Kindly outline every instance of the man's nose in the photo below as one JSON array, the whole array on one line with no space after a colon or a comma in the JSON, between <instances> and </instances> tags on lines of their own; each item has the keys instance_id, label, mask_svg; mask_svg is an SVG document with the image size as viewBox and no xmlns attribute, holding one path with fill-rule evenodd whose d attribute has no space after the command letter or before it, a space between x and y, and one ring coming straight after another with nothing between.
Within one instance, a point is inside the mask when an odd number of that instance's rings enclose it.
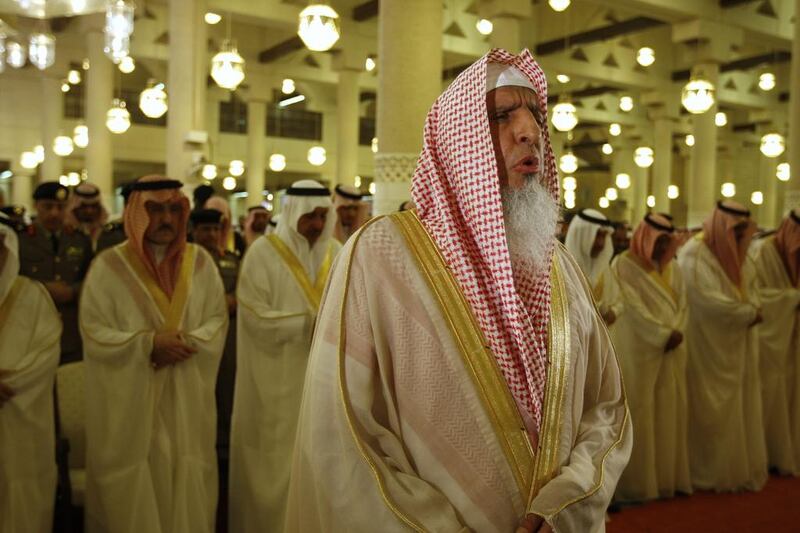
<instances>
[{"instance_id":1,"label":"man's nose","mask_svg":"<svg viewBox=\"0 0 800 533\"><path fill-rule=\"evenodd\" d=\"M517 141L518 144L525 144L531 146L538 146L541 134L541 129L532 114L528 113L524 117L520 118L516 133Z\"/></svg>"}]
</instances>

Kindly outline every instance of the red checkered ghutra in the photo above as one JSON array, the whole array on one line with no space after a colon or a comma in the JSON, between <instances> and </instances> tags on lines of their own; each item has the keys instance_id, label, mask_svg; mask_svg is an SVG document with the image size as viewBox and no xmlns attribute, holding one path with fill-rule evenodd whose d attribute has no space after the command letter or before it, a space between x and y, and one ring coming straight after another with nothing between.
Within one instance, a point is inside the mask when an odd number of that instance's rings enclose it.
<instances>
[{"instance_id":1,"label":"red checkered ghutra","mask_svg":"<svg viewBox=\"0 0 800 533\"><path fill-rule=\"evenodd\" d=\"M465 70L436 101L429 112L424 131L424 144L412 183L412 194L421 220L439 247L470 305L522 413L533 420L538 432L541 422L547 363L547 330L550 308L550 276L523 272L513 273L506 238L496 159L491 137L486 102L486 67L489 62L509 64L517 68L529 78L538 93L538 101L542 114L546 117L547 87L544 73L526 49L518 56L496 48ZM557 172L548 129L542 127L542 140L544 147L544 183L557 202L559 193ZM547 263L549 267L554 249L550 247Z\"/></svg>"}]
</instances>

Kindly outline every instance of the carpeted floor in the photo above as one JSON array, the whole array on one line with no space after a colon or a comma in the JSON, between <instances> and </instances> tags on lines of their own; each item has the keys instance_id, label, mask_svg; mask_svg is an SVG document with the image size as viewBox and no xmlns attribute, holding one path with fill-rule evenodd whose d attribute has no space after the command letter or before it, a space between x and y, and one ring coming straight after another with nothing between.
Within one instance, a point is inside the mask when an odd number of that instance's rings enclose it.
<instances>
[{"instance_id":1,"label":"carpeted floor","mask_svg":"<svg viewBox=\"0 0 800 533\"><path fill-rule=\"evenodd\" d=\"M800 532L800 478L771 477L763 491L732 494L697 493L690 496L625 508L620 512L612 514L606 530L610 533L645 533L678 532L683 533L762 532L767 533Z\"/></svg>"}]
</instances>

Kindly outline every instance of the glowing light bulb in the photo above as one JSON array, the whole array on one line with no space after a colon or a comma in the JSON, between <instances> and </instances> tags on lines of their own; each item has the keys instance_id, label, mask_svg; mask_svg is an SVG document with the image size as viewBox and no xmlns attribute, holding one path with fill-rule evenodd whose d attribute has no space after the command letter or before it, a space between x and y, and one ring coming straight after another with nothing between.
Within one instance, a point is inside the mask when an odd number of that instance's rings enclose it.
<instances>
[{"instance_id":1,"label":"glowing light bulb","mask_svg":"<svg viewBox=\"0 0 800 533\"><path fill-rule=\"evenodd\" d=\"M668 198L673 200L678 198L680 194L679 187L675 185L669 185L668 187L667 194Z\"/></svg>"},{"instance_id":2,"label":"glowing light bulb","mask_svg":"<svg viewBox=\"0 0 800 533\"><path fill-rule=\"evenodd\" d=\"M269 166L272 171L276 172L280 172L285 169L287 164L285 155L279 153L275 153L270 156L269 162Z\"/></svg>"},{"instance_id":3,"label":"glowing light bulb","mask_svg":"<svg viewBox=\"0 0 800 533\"><path fill-rule=\"evenodd\" d=\"M481 19L476 23L476 27L479 33L483 35L490 35L493 30L493 23L489 20L485 19Z\"/></svg>"},{"instance_id":4,"label":"glowing light bulb","mask_svg":"<svg viewBox=\"0 0 800 533\"><path fill-rule=\"evenodd\" d=\"M643 47L638 50L636 59L639 64L644 67L647 67L651 65L655 62L655 53L653 49L649 47Z\"/></svg>"},{"instance_id":5,"label":"glowing light bulb","mask_svg":"<svg viewBox=\"0 0 800 533\"><path fill-rule=\"evenodd\" d=\"M727 198L730 198L736 195L736 188L734 183L727 182L722 184L721 189L721 195Z\"/></svg>"}]
</instances>

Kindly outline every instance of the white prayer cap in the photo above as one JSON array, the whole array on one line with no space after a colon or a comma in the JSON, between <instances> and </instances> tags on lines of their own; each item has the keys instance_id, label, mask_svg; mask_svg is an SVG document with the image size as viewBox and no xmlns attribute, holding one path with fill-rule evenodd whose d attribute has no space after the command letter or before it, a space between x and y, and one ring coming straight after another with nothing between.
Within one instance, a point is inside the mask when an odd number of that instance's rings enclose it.
<instances>
[{"instance_id":1,"label":"white prayer cap","mask_svg":"<svg viewBox=\"0 0 800 533\"><path fill-rule=\"evenodd\" d=\"M487 63L486 82L486 94L500 87L509 86L515 86L527 88L535 92L537 92L530 80L517 68L503 63L492 62Z\"/></svg>"}]
</instances>

